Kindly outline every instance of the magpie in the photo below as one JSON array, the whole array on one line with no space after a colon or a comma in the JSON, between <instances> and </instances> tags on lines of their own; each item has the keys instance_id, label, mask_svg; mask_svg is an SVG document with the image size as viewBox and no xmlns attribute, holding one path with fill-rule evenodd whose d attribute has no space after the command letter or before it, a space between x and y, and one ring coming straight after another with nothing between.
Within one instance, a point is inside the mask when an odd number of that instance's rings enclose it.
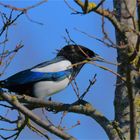
<instances>
[{"instance_id":1,"label":"magpie","mask_svg":"<svg viewBox=\"0 0 140 140\"><path fill-rule=\"evenodd\" d=\"M84 61L88 62L92 60L94 57L94 60L99 60L100 57L95 53L91 50L81 45L75 45L71 44L73 45L68 45L64 46L61 50L59 50L55 58L49 61L44 62L35 66L31 68L17 73L4 80L0 81L0 87L8 89L10 92L14 92L21 95L26 95L39 98L44 98L52 95L66 88L70 83L77 75L78 74L85 63L81 63Z\"/></svg>"}]
</instances>

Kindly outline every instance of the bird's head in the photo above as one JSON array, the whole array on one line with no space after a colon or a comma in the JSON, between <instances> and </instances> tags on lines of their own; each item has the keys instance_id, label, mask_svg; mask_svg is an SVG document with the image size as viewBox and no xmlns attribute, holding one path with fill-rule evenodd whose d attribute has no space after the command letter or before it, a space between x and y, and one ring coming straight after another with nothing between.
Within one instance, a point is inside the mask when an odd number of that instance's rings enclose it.
<instances>
[{"instance_id":1,"label":"bird's head","mask_svg":"<svg viewBox=\"0 0 140 140\"><path fill-rule=\"evenodd\" d=\"M64 46L58 53L57 56L62 56L68 60L71 61L72 64L78 63L86 60L89 61L93 58L97 56L99 56L91 50L83 46L79 45L66 45L68 46Z\"/></svg>"}]
</instances>

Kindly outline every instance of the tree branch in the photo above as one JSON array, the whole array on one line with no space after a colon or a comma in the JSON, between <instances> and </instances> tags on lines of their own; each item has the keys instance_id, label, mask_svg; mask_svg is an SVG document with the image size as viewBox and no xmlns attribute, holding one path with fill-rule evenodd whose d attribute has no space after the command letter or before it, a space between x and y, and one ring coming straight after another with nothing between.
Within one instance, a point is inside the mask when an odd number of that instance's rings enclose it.
<instances>
[{"instance_id":1,"label":"tree branch","mask_svg":"<svg viewBox=\"0 0 140 140\"><path fill-rule=\"evenodd\" d=\"M14 6L6 4L5 4L2 2L0 2L0 5L6 8L8 8L12 10L24 12L22 13L25 13L29 10L34 8L48 1L49 0L43 0L39 2L34 5L26 7L27 8L18 8Z\"/></svg>"},{"instance_id":2,"label":"tree branch","mask_svg":"<svg viewBox=\"0 0 140 140\"><path fill-rule=\"evenodd\" d=\"M16 96L11 96L3 92L2 93L1 91L0 96L4 99L9 103L15 107L21 112L25 115L29 117L32 121L40 126L45 129L54 134L63 139L72 140L76 140L75 138L64 132L60 130L52 125L48 124L47 122L42 120L36 115L31 111L24 106L17 100Z\"/></svg>"},{"instance_id":3,"label":"tree branch","mask_svg":"<svg viewBox=\"0 0 140 140\"><path fill-rule=\"evenodd\" d=\"M96 6L91 3L88 3L87 8L86 6L85 8L85 3L84 3L80 0L74 0L82 9L84 13L85 9L86 8L86 13L88 13L94 11L96 13L105 17L111 21L111 22L115 27L118 31L122 32L122 28L121 25L112 12L109 11L98 7L101 5L98 5Z\"/></svg>"},{"instance_id":4,"label":"tree branch","mask_svg":"<svg viewBox=\"0 0 140 140\"><path fill-rule=\"evenodd\" d=\"M118 29L118 32L123 33L123 34L127 32L132 32L139 36L140 36L140 32L139 32L136 30L132 28L127 26L128 25L122 24L117 20L117 19L114 13L115 12L111 12L108 10L106 10L102 8L99 8L98 4L97 6L93 3L92 2L88 2L88 6L87 3L85 7L85 3L80 0L74 0L81 8L83 12L83 14L84 14L89 13L93 11L94 12L98 14L107 18L114 26L117 31ZM86 9L86 13L85 13L85 9ZM100 0L102 1L104 0Z\"/></svg>"},{"instance_id":5,"label":"tree branch","mask_svg":"<svg viewBox=\"0 0 140 140\"><path fill-rule=\"evenodd\" d=\"M6 94L7 93L1 93L2 97L8 101L11 104L15 106L23 113L31 117L31 120L36 121L36 123L49 131L58 135L57 130L54 132L55 131L50 128L55 126L50 126L48 130L48 124L47 126L45 121L45 124L40 123L39 118L35 119L34 115L32 115L32 112L28 110L22 104L22 108L20 103L25 103L29 105L27 106L31 109L43 107L45 107L49 110L47 111L52 111L59 112L64 111L76 113L85 115L90 117L95 120L100 124L107 134L110 139L116 139L116 138L120 139L119 135L117 131L113 126L112 122L108 120L105 116L98 111L90 104L85 101L81 100L71 104L64 104L59 102L47 101L47 102L41 99L33 98L34 97L24 96L16 95L17 98L19 102L16 101L16 105L12 100L12 98L11 96ZM52 128L55 129L57 128ZM59 135L60 137L60 134Z\"/></svg>"}]
</instances>

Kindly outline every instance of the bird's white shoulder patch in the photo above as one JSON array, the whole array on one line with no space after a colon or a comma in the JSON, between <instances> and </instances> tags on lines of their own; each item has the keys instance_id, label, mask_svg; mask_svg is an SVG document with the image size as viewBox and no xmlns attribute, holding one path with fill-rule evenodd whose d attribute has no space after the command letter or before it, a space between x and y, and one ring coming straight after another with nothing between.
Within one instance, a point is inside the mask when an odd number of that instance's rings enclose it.
<instances>
[{"instance_id":1,"label":"bird's white shoulder patch","mask_svg":"<svg viewBox=\"0 0 140 140\"><path fill-rule=\"evenodd\" d=\"M62 60L62 61L54 63L51 64L40 68L35 68L30 71L37 72L57 72L67 70L72 64L70 61L66 60Z\"/></svg>"}]
</instances>

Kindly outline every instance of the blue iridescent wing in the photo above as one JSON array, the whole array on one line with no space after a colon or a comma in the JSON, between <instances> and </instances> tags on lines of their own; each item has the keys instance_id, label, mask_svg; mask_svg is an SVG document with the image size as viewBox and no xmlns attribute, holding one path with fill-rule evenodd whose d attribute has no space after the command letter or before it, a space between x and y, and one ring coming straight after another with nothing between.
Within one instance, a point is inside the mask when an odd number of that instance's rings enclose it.
<instances>
[{"instance_id":1,"label":"blue iridescent wing","mask_svg":"<svg viewBox=\"0 0 140 140\"><path fill-rule=\"evenodd\" d=\"M65 78L70 76L72 72L72 69L68 69L68 70L57 72L46 72L48 73L42 72L34 72L30 70L26 70L18 73L10 77L4 81L5 83L5 85L6 87L11 86L21 85L33 83L41 81L59 81L65 79Z\"/></svg>"}]
</instances>

